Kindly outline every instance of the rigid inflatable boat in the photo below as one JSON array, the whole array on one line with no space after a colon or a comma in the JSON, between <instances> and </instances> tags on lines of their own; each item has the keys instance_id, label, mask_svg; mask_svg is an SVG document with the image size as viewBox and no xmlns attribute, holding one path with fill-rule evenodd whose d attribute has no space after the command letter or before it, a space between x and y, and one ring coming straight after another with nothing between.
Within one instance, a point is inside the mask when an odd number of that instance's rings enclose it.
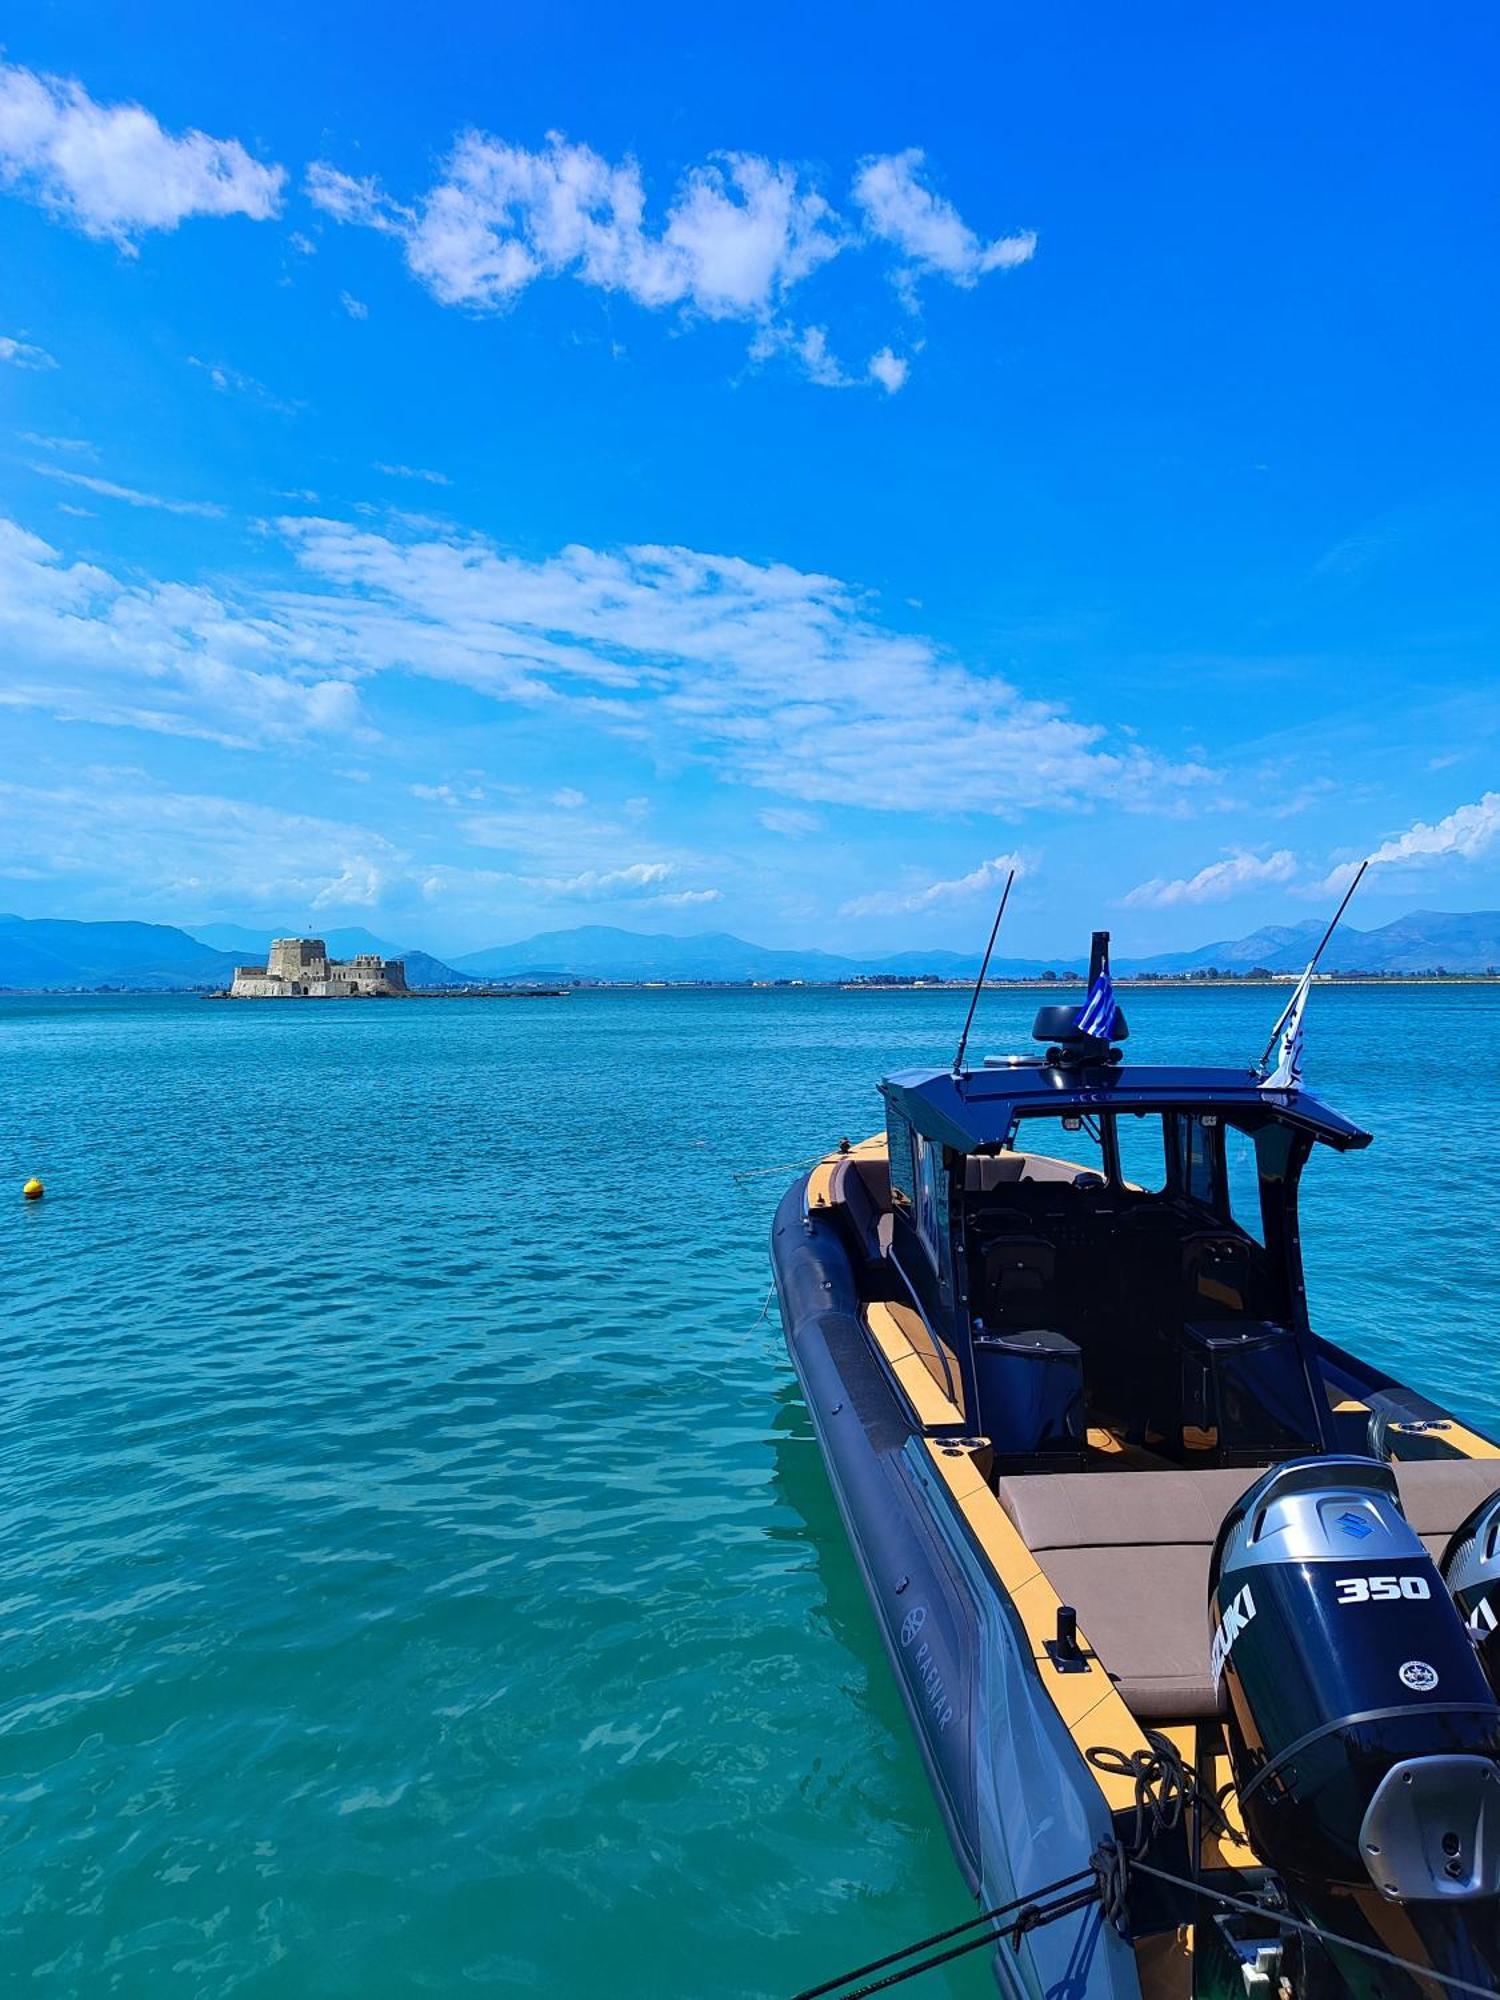
<instances>
[{"instance_id":1,"label":"rigid inflatable boat","mask_svg":"<svg viewBox=\"0 0 1500 2000\"><path fill-rule=\"evenodd\" d=\"M771 1251L786 1336L853 1550L962 1872L984 1908L1008 1907L1093 1869L1101 1894L1053 1922L1021 1925L992 1951L1001 1990L1036 2000L1411 1996L1500 1989L1500 1445L1311 1329L1299 1246L1298 1183L1316 1149L1362 1149L1371 1136L1299 1088L1275 1089L1246 1069L1134 1067L1122 1061L1123 1017L1096 1034L1085 1009L1043 1007L1037 1052L885 1079L885 1131L831 1153L789 1190L776 1213ZM1098 935L1093 972L1107 977L1107 937Z\"/></svg>"}]
</instances>

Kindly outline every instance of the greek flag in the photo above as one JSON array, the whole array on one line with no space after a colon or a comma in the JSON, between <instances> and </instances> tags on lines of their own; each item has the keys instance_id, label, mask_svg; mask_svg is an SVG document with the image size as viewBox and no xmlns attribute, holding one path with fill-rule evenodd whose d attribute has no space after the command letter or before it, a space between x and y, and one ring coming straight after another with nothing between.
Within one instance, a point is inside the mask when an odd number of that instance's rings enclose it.
<instances>
[{"instance_id":1,"label":"greek flag","mask_svg":"<svg viewBox=\"0 0 1500 2000\"><path fill-rule=\"evenodd\" d=\"M1113 1034L1118 1011L1108 968L1103 968L1096 977L1076 1021L1076 1032L1108 1041Z\"/></svg>"},{"instance_id":2,"label":"greek flag","mask_svg":"<svg viewBox=\"0 0 1500 2000\"><path fill-rule=\"evenodd\" d=\"M1312 976L1311 964L1299 980L1273 1034L1275 1065L1263 1078L1259 1087L1264 1090L1297 1091L1301 1086L1304 1049L1303 1019Z\"/></svg>"}]
</instances>

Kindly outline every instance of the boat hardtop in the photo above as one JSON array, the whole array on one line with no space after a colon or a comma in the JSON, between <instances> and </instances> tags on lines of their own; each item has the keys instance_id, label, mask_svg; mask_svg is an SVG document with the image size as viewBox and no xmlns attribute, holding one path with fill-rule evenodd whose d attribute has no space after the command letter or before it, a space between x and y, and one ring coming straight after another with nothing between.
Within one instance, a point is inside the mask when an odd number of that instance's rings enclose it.
<instances>
[{"instance_id":1,"label":"boat hardtop","mask_svg":"<svg viewBox=\"0 0 1500 2000\"><path fill-rule=\"evenodd\" d=\"M1297 1222L1300 1177L1316 1149L1359 1150L1372 1135L1300 1088L1270 1088L1254 1069L1130 1066L1119 1011L1092 1033L1085 1009L1044 1006L1036 1053L886 1077L884 1131L831 1152L787 1192L773 1225L773 1261L786 1335L837 1500L962 1871L987 1908L1093 1868L1100 1898L995 1950L996 1980L1016 1996L1438 1996L1445 1975L1494 1991L1500 1972L1500 1647L1484 1643L1500 1623L1500 1443L1313 1330ZM1097 934L1091 988L1109 992L1107 937Z\"/></svg>"}]
</instances>

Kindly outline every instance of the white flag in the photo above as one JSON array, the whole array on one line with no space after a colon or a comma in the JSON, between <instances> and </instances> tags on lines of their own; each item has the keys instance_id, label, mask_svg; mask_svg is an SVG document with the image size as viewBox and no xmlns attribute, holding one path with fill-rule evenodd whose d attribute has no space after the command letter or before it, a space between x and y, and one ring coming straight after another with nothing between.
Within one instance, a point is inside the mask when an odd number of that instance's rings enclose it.
<instances>
[{"instance_id":1,"label":"white flag","mask_svg":"<svg viewBox=\"0 0 1500 2000\"><path fill-rule=\"evenodd\" d=\"M1260 1088L1264 1090L1294 1091L1300 1088L1304 1048L1303 1019L1312 976L1310 965L1299 980L1276 1030L1275 1066L1261 1081Z\"/></svg>"}]
</instances>

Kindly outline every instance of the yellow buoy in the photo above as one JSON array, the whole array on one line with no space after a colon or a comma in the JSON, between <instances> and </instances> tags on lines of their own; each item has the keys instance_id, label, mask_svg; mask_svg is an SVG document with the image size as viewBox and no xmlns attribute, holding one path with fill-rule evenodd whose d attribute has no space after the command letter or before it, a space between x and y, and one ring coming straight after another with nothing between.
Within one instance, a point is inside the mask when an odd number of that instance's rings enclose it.
<instances>
[{"instance_id":1,"label":"yellow buoy","mask_svg":"<svg viewBox=\"0 0 1500 2000\"><path fill-rule=\"evenodd\" d=\"M29 1201L33 1201L41 1198L45 1192L43 1182L38 1178L32 1176L23 1186L23 1198Z\"/></svg>"}]
</instances>

